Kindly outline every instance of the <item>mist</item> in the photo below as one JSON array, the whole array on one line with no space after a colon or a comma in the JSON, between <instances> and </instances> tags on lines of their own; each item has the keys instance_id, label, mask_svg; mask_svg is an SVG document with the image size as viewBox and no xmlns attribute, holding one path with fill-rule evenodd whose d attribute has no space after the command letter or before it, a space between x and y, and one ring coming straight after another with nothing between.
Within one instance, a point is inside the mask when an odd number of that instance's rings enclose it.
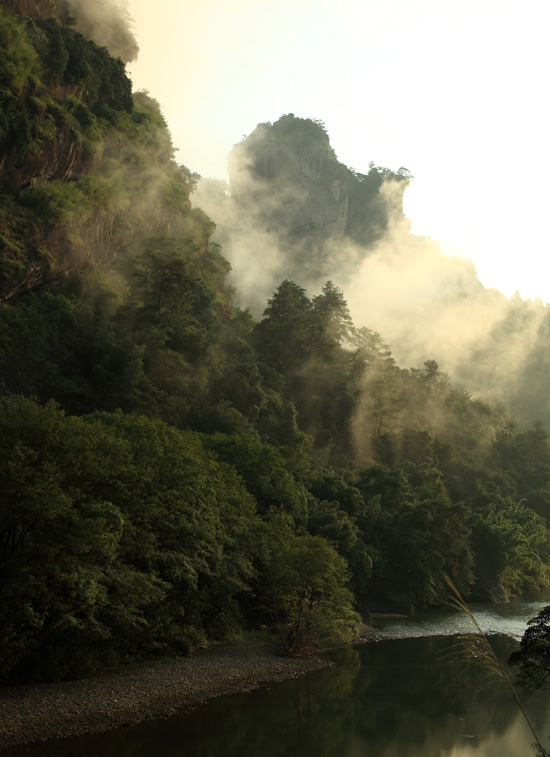
<instances>
[{"instance_id":1,"label":"mist","mask_svg":"<svg viewBox=\"0 0 550 757\"><path fill-rule=\"evenodd\" d=\"M113 57L120 58L125 63L135 60L138 56L139 48L132 29L132 22L126 0L86 0L62 0L56 4L59 15L72 17L76 20L75 28L85 36L90 38L98 45L105 46Z\"/></svg>"},{"instance_id":2,"label":"mist","mask_svg":"<svg viewBox=\"0 0 550 757\"><path fill-rule=\"evenodd\" d=\"M221 246L223 255L230 262L231 270L227 282L235 288L235 301L243 308L248 307L256 317L260 317L266 305L266 301L282 278L287 278L283 272L285 255L276 233L266 229L258 219L251 220L250 215L241 213L231 196L229 186L225 181L214 179L201 179L191 197L193 205L199 207L215 221L217 229L213 241Z\"/></svg>"},{"instance_id":3,"label":"mist","mask_svg":"<svg viewBox=\"0 0 550 757\"><path fill-rule=\"evenodd\" d=\"M215 179L202 179L191 199L217 223L215 239L232 266L230 281L236 289L237 302L260 318L267 300L283 279L291 279L313 296L328 279L344 291L356 328L366 327L381 334L401 368L421 368L426 360L434 360L456 385L464 387L475 397L506 404L519 414L525 424L550 415L550 405L545 396L542 366L529 372L526 366L541 362L542 342L548 321L548 306L539 301L523 300L518 294L510 299L498 291L482 286L471 261L443 255L437 241L411 233L412 222L403 214L404 168L397 173L371 166L368 175L356 174L329 155L314 146L324 138L307 119L310 141L287 131L302 127L305 120L289 115L274 124L260 125L250 137L232 149L229 162L230 185ZM282 138L276 140L275 127L283 121L286 128Z\"/></svg>"},{"instance_id":4,"label":"mist","mask_svg":"<svg viewBox=\"0 0 550 757\"><path fill-rule=\"evenodd\" d=\"M500 401L509 404L516 391L526 363L535 346L548 311L544 304L521 300L519 296L509 299L495 289L486 289L479 281L472 263L461 258L443 256L437 242L411 234L407 220L392 222L382 239L358 267L352 279L344 283L345 291L355 323L368 326L380 332L388 342L398 363L405 367L421 367L426 359L436 360L440 368L475 395L493 402Z\"/></svg>"}]
</instances>

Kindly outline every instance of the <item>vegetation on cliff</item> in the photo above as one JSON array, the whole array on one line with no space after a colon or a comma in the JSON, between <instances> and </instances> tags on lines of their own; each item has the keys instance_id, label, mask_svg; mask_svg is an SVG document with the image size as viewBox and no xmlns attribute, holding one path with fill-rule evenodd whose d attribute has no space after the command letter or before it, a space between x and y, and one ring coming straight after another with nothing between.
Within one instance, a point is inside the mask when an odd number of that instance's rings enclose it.
<instances>
[{"instance_id":1,"label":"vegetation on cliff","mask_svg":"<svg viewBox=\"0 0 550 757\"><path fill-rule=\"evenodd\" d=\"M541 423L523 431L503 406L486 404L454 386L429 355L422 370L399 368L380 334L354 324L342 290L327 280L312 295L288 277L274 289L261 320L235 305L223 250L211 241L216 224L188 200L198 178L175 160L170 136L156 102L144 93L132 94L122 64L68 25L51 18L34 20L0 11L1 98L0 171L1 296L0 321L0 624L4 641L0 656L2 680L44 679L81 675L109 663L161 653L180 652L263 625L280 631L286 651L353 636L360 613L379 602L434 603L446 598L446 573L464 594L486 592L491 581L510 593L547 582L550 505L550 444ZM353 175L336 161L321 123L306 126L322 142L332 170L348 178Z\"/></svg>"},{"instance_id":2,"label":"vegetation on cliff","mask_svg":"<svg viewBox=\"0 0 550 757\"><path fill-rule=\"evenodd\" d=\"M471 262L443 255L436 241L414 234L403 210L403 195L412 178L406 169L391 170L371 163L366 175L349 168L337 159L322 122L287 114L272 123L262 123L231 150L228 165L230 184L212 179L201 180L191 199L217 221L216 237L232 266L231 280L237 288L238 301L260 316L274 289L286 278L314 293L330 279L346 291L355 320L383 334L400 365L421 366L427 357L434 357L449 375L474 395L507 405L526 427L539 418L550 424L550 394L547 387L550 347L550 306L539 301L523 300L518 294L511 298L482 285Z\"/></svg>"},{"instance_id":3,"label":"vegetation on cliff","mask_svg":"<svg viewBox=\"0 0 550 757\"><path fill-rule=\"evenodd\" d=\"M260 123L252 133L235 146L228 156L231 198L220 197L219 187L211 180L197 200L205 205L207 212L220 213L228 243L239 228L244 228L244 235L268 231L271 245L277 247L277 261L269 277L268 270L258 271L258 278L273 289L283 277L307 282L317 288L338 269L340 278L347 275L359 261L347 259L347 253L335 256L335 248L346 243L371 246L384 235L393 214L403 216L402 196L411 179L410 173L403 167L396 172L371 164L368 174L357 173L339 161L332 148L324 124L318 120L298 118L290 112L273 123ZM228 222L220 208L220 198L232 211L233 218ZM379 190L391 188L393 196L391 201ZM247 247L246 239L238 239L236 258L240 247ZM367 253L364 249L358 257L365 257Z\"/></svg>"}]
</instances>

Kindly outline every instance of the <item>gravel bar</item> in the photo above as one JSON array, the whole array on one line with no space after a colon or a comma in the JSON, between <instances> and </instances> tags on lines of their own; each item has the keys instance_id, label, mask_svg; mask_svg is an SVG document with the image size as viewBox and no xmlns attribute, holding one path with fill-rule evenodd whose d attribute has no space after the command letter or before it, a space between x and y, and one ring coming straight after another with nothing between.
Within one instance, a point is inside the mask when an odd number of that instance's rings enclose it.
<instances>
[{"instance_id":1,"label":"gravel bar","mask_svg":"<svg viewBox=\"0 0 550 757\"><path fill-rule=\"evenodd\" d=\"M267 683L298 677L332 664L317 657L285 658L280 656L275 645L268 642L249 642L234 646L212 649L191 657L168 659L125 666L87 679L50 684L9 686L0 687L0 749L19 744L88 733L101 732L151 719L165 718L188 711L217 696L251 690Z\"/></svg>"}]
</instances>

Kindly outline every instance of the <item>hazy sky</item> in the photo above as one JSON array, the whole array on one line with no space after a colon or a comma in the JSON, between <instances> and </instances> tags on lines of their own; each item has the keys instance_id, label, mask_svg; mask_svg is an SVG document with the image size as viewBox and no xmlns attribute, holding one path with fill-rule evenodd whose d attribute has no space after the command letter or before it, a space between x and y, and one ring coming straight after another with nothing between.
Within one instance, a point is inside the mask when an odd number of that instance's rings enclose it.
<instances>
[{"instance_id":1,"label":"hazy sky","mask_svg":"<svg viewBox=\"0 0 550 757\"><path fill-rule=\"evenodd\" d=\"M395 170L404 165L416 176L405 196L405 213L414 223L413 232L439 240L445 253L472 259L482 282L511 296L518 289L523 297L550 300L550 244L547 233L550 166L550 107L547 102L550 49L547 38L550 7L542 0L277 0L157 0L128 0L140 49L139 59L127 66L136 89L145 88L160 102L177 147L177 160L203 175L226 179L226 156L232 146L262 121L274 121L283 114L323 119L339 160L363 173L371 161Z\"/></svg>"}]
</instances>

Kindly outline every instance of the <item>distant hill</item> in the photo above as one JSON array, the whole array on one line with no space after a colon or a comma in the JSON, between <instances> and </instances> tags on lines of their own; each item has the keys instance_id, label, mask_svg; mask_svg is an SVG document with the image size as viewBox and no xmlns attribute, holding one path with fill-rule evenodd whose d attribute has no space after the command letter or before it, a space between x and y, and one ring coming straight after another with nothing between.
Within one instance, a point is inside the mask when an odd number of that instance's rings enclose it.
<instances>
[{"instance_id":1,"label":"distant hill","mask_svg":"<svg viewBox=\"0 0 550 757\"><path fill-rule=\"evenodd\" d=\"M472 264L460 258L445 258L436 242L411 234L411 222L403 215L403 195L413 176L405 169L391 170L371 163L367 174L358 173L338 161L322 122L289 114L272 123L260 124L232 150L228 162L230 186L210 178L201 181L192 199L214 218L218 226L216 237L231 263L240 302L260 314L265 300L283 278L290 278L312 292L329 278L345 290L355 322L381 332L401 365L421 367L427 356L435 360L455 380L482 398L506 403L526 425L539 417L550 425L549 342L550 316L547 304L507 297L480 284Z\"/></svg>"}]
</instances>

